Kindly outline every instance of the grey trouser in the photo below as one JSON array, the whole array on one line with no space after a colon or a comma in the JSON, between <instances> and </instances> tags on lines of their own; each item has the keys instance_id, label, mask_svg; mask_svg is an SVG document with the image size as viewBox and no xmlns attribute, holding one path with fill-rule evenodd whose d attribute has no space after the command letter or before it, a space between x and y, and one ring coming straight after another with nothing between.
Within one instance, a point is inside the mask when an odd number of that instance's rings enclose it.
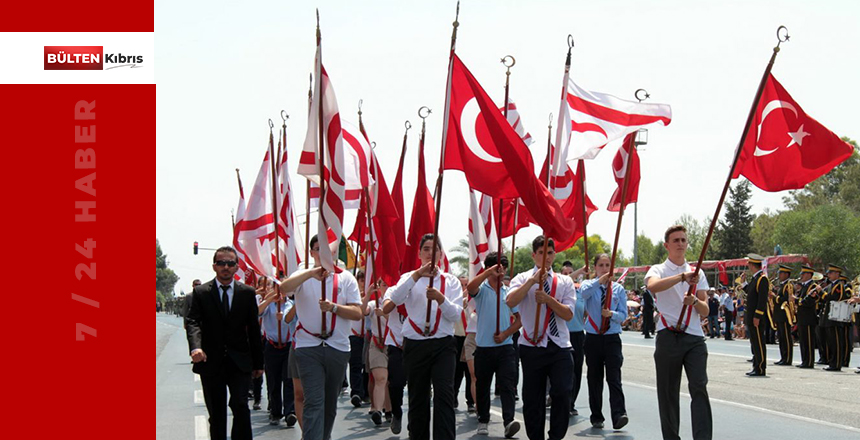
<instances>
[{"instance_id":1,"label":"grey trouser","mask_svg":"<svg viewBox=\"0 0 860 440\"><path fill-rule=\"evenodd\" d=\"M302 437L308 439L330 439L336 415L337 403L338 396L341 390L350 353L340 351L324 344L316 347L295 348L295 355L300 374L300 378L304 392L304 403Z\"/></svg>"},{"instance_id":2,"label":"grey trouser","mask_svg":"<svg viewBox=\"0 0 860 440\"><path fill-rule=\"evenodd\" d=\"M663 439L679 440L680 408L680 388L682 367L686 374L691 398L691 410L693 438L697 440L710 440L712 436L712 414L707 391L707 363L708 353L704 338L684 333L678 333L665 329L658 332L656 337L654 357L655 361L658 403Z\"/></svg>"}]
</instances>

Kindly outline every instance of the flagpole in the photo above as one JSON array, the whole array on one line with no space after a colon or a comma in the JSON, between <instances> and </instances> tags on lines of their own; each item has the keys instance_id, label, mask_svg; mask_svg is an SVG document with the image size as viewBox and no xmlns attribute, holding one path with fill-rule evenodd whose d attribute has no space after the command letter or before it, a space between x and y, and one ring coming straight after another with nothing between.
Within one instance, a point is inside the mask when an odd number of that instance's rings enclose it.
<instances>
[{"instance_id":1,"label":"flagpole","mask_svg":"<svg viewBox=\"0 0 860 440\"><path fill-rule=\"evenodd\" d=\"M283 154L287 154L287 148L286 121L289 117L285 110L281 110L282 124L282 129L283 133L282 137L283 149ZM278 162L279 173L282 172L288 173L289 171L280 169L283 165L281 157L282 154L279 147ZM287 274L288 268L287 262L290 256L285 255L283 270L283 274ZM280 212L276 212L276 219L280 219ZM292 214L290 219L285 219L285 222L292 222ZM294 208L291 205L290 212L292 213ZM285 194L285 201L290 195ZM289 249L289 244L287 243L285 248ZM293 190L290 187L290 192ZM278 224L276 221L276 228ZM276 236L277 234L277 228L276 230ZM286 188L284 188L285 192Z\"/></svg>"},{"instance_id":2,"label":"flagpole","mask_svg":"<svg viewBox=\"0 0 860 440\"><path fill-rule=\"evenodd\" d=\"M310 211L310 203L311 195L310 197L311 184L310 180L306 180L306 210L305 235L304 258L304 268L309 269L309 254L310 248L309 244L310 236L310 223L309 219ZM313 86L313 73L311 73L309 81L308 102L309 114L312 106Z\"/></svg>"},{"instance_id":3,"label":"flagpole","mask_svg":"<svg viewBox=\"0 0 860 440\"><path fill-rule=\"evenodd\" d=\"M443 117L442 145L440 154L439 171L434 196L436 200L434 232L434 244L431 255L431 264L436 265L437 248L441 245L438 234L441 215L440 215L442 195L444 162L445 154L445 147L448 129L448 123L450 107L451 82L453 67L453 58L455 53L456 37L459 24L458 20L459 14L459 0L456 9L455 20L452 24L453 28L451 40L446 90L444 118ZM427 302L426 315L424 330L425 337L430 335L430 316L432 304L432 300L428 298ZM435 277L431 276L428 287L433 288L434 281ZM422 126L422 137L424 130Z\"/></svg>"},{"instance_id":4,"label":"flagpole","mask_svg":"<svg viewBox=\"0 0 860 440\"><path fill-rule=\"evenodd\" d=\"M275 162L279 159L275 158L275 153L272 128L273 130L273 123L271 119L269 119L270 136L269 151L271 158L270 166L271 172L272 205L274 221L274 227L275 259L276 263L274 268L275 270L275 279L278 275L278 267L280 263L278 228L278 213L277 190L277 174ZM279 140L279 151L280 149L280 138ZM280 343L280 338L278 342Z\"/></svg>"},{"instance_id":5,"label":"flagpole","mask_svg":"<svg viewBox=\"0 0 860 440\"><path fill-rule=\"evenodd\" d=\"M628 149L628 153L625 165L625 173L622 182L619 208L615 236L610 264L608 281L606 287L607 294L603 306L604 309L609 309L612 301L612 284L614 276L614 271L618 245L621 229L622 221L627 199L627 182L629 178L632 166L633 147L635 149L635 134L631 134L626 145L622 145L622 151L626 146ZM610 324L610 319L604 316L602 319L600 334L606 333ZM585 202L583 198L583 207Z\"/></svg>"},{"instance_id":6,"label":"flagpole","mask_svg":"<svg viewBox=\"0 0 860 440\"><path fill-rule=\"evenodd\" d=\"M701 267L726 196L743 146L745 144L747 135L753 121L764 88L771 71L780 48L780 43L789 41L788 29L784 26L779 26L776 33L778 42L774 48L770 59L763 74L751 107L739 142L723 189L702 248L696 267L696 272ZM686 330L681 327L683 315L692 313L692 307L683 304L676 328L682 330ZM687 296L694 295L696 291L696 285L691 285L688 290Z\"/></svg>"},{"instance_id":7,"label":"flagpole","mask_svg":"<svg viewBox=\"0 0 860 440\"><path fill-rule=\"evenodd\" d=\"M552 114L550 114L548 128L547 153L547 181L550 194L552 194L552 190L551 183L552 179L551 154L552 118ZM536 302L535 305L535 315L533 336L534 345L538 344L543 335L538 335L541 312L540 304ZM545 273L546 269L546 255L548 248L549 237L544 233L544 242L542 250L543 256L540 269L541 274ZM543 280L538 288L539 289L543 289Z\"/></svg>"},{"instance_id":8,"label":"flagpole","mask_svg":"<svg viewBox=\"0 0 860 440\"><path fill-rule=\"evenodd\" d=\"M398 169L400 171L401 187L400 185L401 197L401 203L402 201L402 174L407 146L408 130L412 128L412 125L410 121L406 120L404 124L405 128ZM398 269L398 275L400 274L402 269L403 255L399 255L400 265ZM405 227L405 212L400 212L398 213L403 221ZM406 233L405 228L402 232Z\"/></svg>"},{"instance_id":9,"label":"flagpole","mask_svg":"<svg viewBox=\"0 0 860 440\"><path fill-rule=\"evenodd\" d=\"M321 100L318 108L318 129L319 141L318 145L319 177L319 186L320 190L319 207L318 213L320 221L326 226L323 206L325 199L324 165L325 159L324 129L323 106ZM317 45L319 49L319 58L316 64L317 83L320 87L318 99L322 100L322 87L321 82L322 78L321 71L322 62L321 37L321 32L319 24L319 13L317 8L316 12L317 24L316 33ZM321 310L321 324L320 339L327 339L328 335L326 320L326 312ZM326 301L326 277L321 278L321 301ZM321 245L330 246L327 235L324 237L318 237L318 243Z\"/></svg>"},{"instance_id":10,"label":"flagpole","mask_svg":"<svg viewBox=\"0 0 860 440\"><path fill-rule=\"evenodd\" d=\"M583 159L579 159L577 167L577 172L580 185L580 196L582 203L582 213L583 223L582 227L583 231L584 258L585 262L586 276L588 275L589 270L589 265L587 224L588 218L587 213L584 176L585 172L584 163Z\"/></svg>"},{"instance_id":11,"label":"flagpole","mask_svg":"<svg viewBox=\"0 0 860 440\"><path fill-rule=\"evenodd\" d=\"M506 68L505 94L503 111L506 121L508 117L510 69L516 64L515 57L508 55L501 59L501 62ZM501 256L503 255L502 242L502 224L503 199L499 198L499 210L497 234L497 263L501 266ZM494 335L499 335L500 331L500 314L501 292L501 280L498 280L496 284L496 326ZM506 61L510 57L510 64Z\"/></svg>"},{"instance_id":12,"label":"flagpole","mask_svg":"<svg viewBox=\"0 0 860 440\"><path fill-rule=\"evenodd\" d=\"M515 251L516 227L518 223L518 216L519 198L517 198L515 202L514 211L514 215L512 227L512 234L511 257L509 261L510 268L509 275L512 280L514 276L514 261ZM500 208L499 216L502 217L502 211Z\"/></svg>"}]
</instances>

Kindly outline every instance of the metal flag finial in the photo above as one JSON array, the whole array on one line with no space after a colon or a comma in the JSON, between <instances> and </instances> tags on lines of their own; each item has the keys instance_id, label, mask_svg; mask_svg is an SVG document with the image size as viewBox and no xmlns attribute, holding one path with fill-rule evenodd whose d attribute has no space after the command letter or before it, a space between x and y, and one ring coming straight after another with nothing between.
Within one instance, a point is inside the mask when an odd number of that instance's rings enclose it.
<instances>
[{"instance_id":1,"label":"metal flag finial","mask_svg":"<svg viewBox=\"0 0 860 440\"><path fill-rule=\"evenodd\" d=\"M410 121L408 120L406 120L404 125L405 125L406 132L407 131L412 128L412 125Z\"/></svg>"},{"instance_id":2,"label":"metal flag finial","mask_svg":"<svg viewBox=\"0 0 860 440\"><path fill-rule=\"evenodd\" d=\"M418 114L421 119L425 119L433 112L430 108L426 106L422 106L418 111Z\"/></svg>"},{"instance_id":3,"label":"metal flag finial","mask_svg":"<svg viewBox=\"0 0 860 440\"><path fill-rule=\"evenodd\" d=\"M284 124L285 125L287 119L289 119L289 115L287 114L285 110L281 110L280 114Z\"/></svg>"},{"instance_id":4,"label":"metal flag finial","mask_svg":"<svg viewBox=\"0 0 860 440\"><path fill-rule=\"evenodd\" d=\"M781 43L790 41L790 37L788 33L787 27L781 24L776 31L778 43L774 50L778 52L780 47Z\"/></svg>"},{"instance_id":5,"label":"metal flag finial","mask_svg":"<svg viewBox=\"0 0 860 440\"><path fill-rule=\"evenodd\" d=\"M548 121L549 125L547 126L550 128L552 128L553 115L554 114L550 112L549 114Z\"/></svg>"},{"instance_id":6,"label":"metal flag finial","mask_svg":"<svg viewBox=\"0 0 860 440\"><path fill-rule=\"evenodd\" d=\"M358 105L358 115L361 116L362 114L363 99L360 99Z\"/></svg>"},{"instance_id":7,"label":"metal flag finial","mask_svg":"<svg viewBox=\"0 0 860 440\"><path fill-rule=\"evenodd\" d=\"M571 49L574 47L574 39L572 35L573 34L569 34L567 40L567 42L570 50Z\"/></svg>"},{"instance_id":8,"label":"metal flag finial","mask_svg":"<svg viewBox=\"0 0 860 440\"><path fill-rule=\"evenodd\" d=\"M650 94L644 89L639 88L634 93L635 98L636 98L640 103L650 98ZM643 95L641 98L640 95L640 91Z\"/></svg>"},{"instance_id":9,"label":"metal flag finial","mask_svg":"<svg viewBox=\"0 0 860 440\"><path fill-rule=\"evenodd\" d=\"M271 129L272 131L274 125L272 120L270 119L268 119L268 124L271 132Z\"/></svg>"}]
</instances>

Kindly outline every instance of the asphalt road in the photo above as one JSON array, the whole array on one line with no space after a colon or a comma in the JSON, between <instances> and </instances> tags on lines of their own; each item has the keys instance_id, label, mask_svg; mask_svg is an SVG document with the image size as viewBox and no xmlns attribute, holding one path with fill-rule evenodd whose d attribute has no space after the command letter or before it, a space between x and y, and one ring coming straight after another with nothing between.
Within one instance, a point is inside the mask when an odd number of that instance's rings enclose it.
<instances>
[{"instance_id":1,"label":"asphalt road","mask_svg":"<svg viewBox=\"0 0 860 440\"><path fill-rule=\"evenodd\" d=\"M750 369L748 341L729 341L708 338L709 358L709 391L714 419L714 438L743 439L756 438L857 440L860 436L860 376L852 372L860 363L860 350L856 350L851 369L836 373L768 365L768 378L746 378L743 373ZM156 439L161 440L188 439L208 439L207 415L199 382L191 371L184 332L180 318L157 313L156 323ZM661 439L653 370L653 339L645 340L639 334L624 333L623 385L630 422L623 431L593 430L588 420L588 398L585 383L577 401L580 416L571 419L567 438ZM333 439L386 439L407 438L405 428L399 437L392 435L385 424L377 429L369 419L367 406L355 410L344 395L341 399ZM264 411L252 411L254 437L262 439L297 440L302 437L299 428L271 427ZM456 415L458 438L487 438L475 435L478 420L461 406ZM681 437L691 438L689 396L682 393ZM499 402L496 398L490 425L490 438L503 438ZM777 346L768 346L768 361L778 360ZM608 393L604 392L604 411L608 415ZM522 422L522 412L518 402L517 419ZM795 346L795 364L800 359ZM525 431L521 430L518 437L525 438ZM465 401L462 392L458 400Z\"/></svg>"}]
</instances>

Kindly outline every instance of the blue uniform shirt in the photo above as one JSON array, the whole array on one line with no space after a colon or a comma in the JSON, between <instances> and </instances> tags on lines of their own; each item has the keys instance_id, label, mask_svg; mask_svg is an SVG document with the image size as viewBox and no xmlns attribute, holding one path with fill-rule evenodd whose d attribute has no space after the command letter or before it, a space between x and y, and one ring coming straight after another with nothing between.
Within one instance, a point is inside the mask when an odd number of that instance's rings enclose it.
<instances>
[{"instance_id":1,"label":"blue uniform shirt","mask_svg":"<svg viewBox=\"0 0 860 440\"><path fill-rule=\"evenodd\" d=\"M496 344L493 337L496 329L496 293L495 288L491 287L488 281L484 281L480 286L477 293L473 298L477 313L478 320L477 320L476 343L478 347L495 347L513 344L512 337L508 336L501 344ZM505 301L509 288L504 285L500 285L501 303L499 309L499 331L502 332L508 329L511 325L511 319L514 313L518 311L516 307L512 309L508 307Z\"/></svg>"},{"instance_id":2,"label":"blue uniform shirt","mask_svg":"<svg viewBox=\"0 0 860 440\"><path fill-rule=\"evenodd\" d=\"M278 308L276 302L271 302L264 310L261 316L262 320L262 325L267 338L272 341L283 344L290 341L290 331L289 326L281 321L281 340L278 342L278 323L277 314ZM281 305L281 310L284 316L288 313L293 306L293 301L287 298Z\"/></svg>"},{"instance_id":3,"label":"blue uniform shirt","mask_svg":"<svg viewBox=\"0 0 860 440\"><path fill-rule=\"evenodd\" d=\"M603 308L601 301L602 292L606 288L598 282L598 279L584 281L581 286L579 299L585 303L585 309L589 316L585 328L586 334L599 334L599 328L602 323L602 316L601 311ZM621 324L627 316L627 297L625 289L618 283L612 282L612 297L610 309L612 313L610 320L610 325L605 334L617 334L621 332Z\"/></svg>"},{"instance_id":4,"label":"blue uniform shirt","mask_svg":"<svg viewBox=\"0 0 860 440\"><path fill-rule=\"evenodd\" d=\"M585 317L585 301L577 301L573 313L573 317L571 320L567 321L567 325L569 332L580 332L584 331L585 327L586 318ZM577 295L580 299L581 292L580 290L577 291Z\"/></svg>"}]
</instances>

